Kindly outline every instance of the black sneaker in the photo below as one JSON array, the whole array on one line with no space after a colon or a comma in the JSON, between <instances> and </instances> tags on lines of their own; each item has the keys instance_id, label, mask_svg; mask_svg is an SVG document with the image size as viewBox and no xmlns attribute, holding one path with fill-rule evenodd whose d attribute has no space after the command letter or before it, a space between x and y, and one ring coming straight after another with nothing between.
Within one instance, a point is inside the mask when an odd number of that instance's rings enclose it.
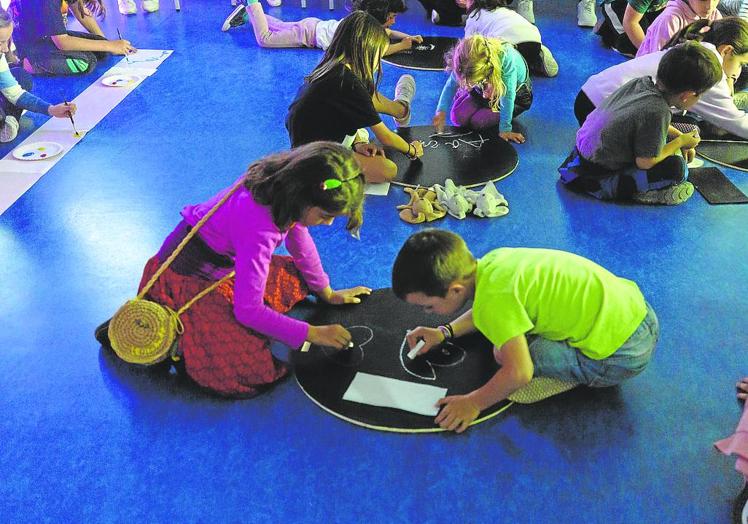
<instances>
[{"instance_id":1,"label":"black sneaker","mask_svg":"<svg viewBox=\"0 0 748 524\"><path fill-rule=\"evenodd\" d=\"M245 6L243 3L241 3L235 7L231 13L225 20L220 30L224 32L232 28L241 26L248 22L248 18Z\"/></svg>"}]
</instances>

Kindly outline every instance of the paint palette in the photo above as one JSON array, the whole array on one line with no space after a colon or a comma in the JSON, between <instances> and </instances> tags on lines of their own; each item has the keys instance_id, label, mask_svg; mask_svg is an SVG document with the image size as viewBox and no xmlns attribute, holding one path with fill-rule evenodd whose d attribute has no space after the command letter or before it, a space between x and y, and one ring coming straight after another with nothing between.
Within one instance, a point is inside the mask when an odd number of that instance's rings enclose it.
<instances>
[{"instance_id":1,"label":"paint palette","mask_svg":"<svg viewBox=\"0 0 748 524\"><path fill-rule=\"evenodd\" d=\"M101 81L103 85L113 87L129 87L133 86L141 81L140 77L136 75L119 74L115 74L103 78Z\"/></svg>"},{"instance_id":2,"label":"paint palette","mask_svg":"<svg viewBox=\"0 0 748 524\"><path fill-rule=\"evenodd\" d=\"M12 154L16 159L23 160L44 160L55 156L59 154L63 151L63 147L61 144L54 142L35 142L37 143L24 144L14 149Z\"/></svg>"}]
</instances>

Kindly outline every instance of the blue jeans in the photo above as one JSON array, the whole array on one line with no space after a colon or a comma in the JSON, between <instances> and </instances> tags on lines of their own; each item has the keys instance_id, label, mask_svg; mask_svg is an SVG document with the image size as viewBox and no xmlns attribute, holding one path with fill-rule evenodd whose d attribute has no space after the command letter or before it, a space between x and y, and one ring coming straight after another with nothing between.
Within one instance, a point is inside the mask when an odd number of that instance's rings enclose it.
<instances>
[{"instance_id":1,"label":"blue jeans","mask_svg":"<svg viewBox=\"0 0 748 524\"><path fill-rule=\"evenodd\" d=\"M646 316L636 330L617 351L607 358L600 360L591 359L564 341L552 341L539 336L529 335L527 339L531 356L534 366L534 376L545 376L585 384L591 387L604 387L613 386L640 373L649 364L659 336L659 325L657 317L650 305L646 303L647 311Z\"/></svg>"},{"instance_id":2,"label":"blue jeans","mask_svg":"<svg viewBox=\"0 0 748 524\"><path fill-rule=\"evenodd\" d=\"M616 170L610 170L592 163L581 156L576 147L559 168L561 182L574 191L586 193L600 200L610 200L629 199L633 194L662 189L685 181L688 176L688 168L683 157L679 155L674 155L667 158L648 170L642 170L633 165L629 167Z\"/></svg>"}]
</instances>

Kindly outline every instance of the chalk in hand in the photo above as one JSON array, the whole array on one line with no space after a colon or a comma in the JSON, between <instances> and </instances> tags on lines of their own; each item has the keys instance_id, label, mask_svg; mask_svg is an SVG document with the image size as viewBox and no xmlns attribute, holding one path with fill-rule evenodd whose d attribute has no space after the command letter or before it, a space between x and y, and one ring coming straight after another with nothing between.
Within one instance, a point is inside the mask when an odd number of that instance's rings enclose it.
<instances>
[{"instance_id":1,"label":"chalk in hand","mask_svg":"<svg viewBox=\"0 0 748 524\"><path fill-rule=\"evenodd\" d=\"M421 349L422 349L425 344L425 340L421 339L422 340L419 340L415 347L409 351L407 355L408 359L413 360Z\"/></svg>"},{"instance_id":2,"label":"chalk in hand","mask_svg":"<svg viewBox=\"0 0 748 524\"><path fill-rule=\"evenodd\" d=\"M347 346L347 349L350 349L354 347L354 343L351 341L350 341Z\"/></svg>"}]
</instances>

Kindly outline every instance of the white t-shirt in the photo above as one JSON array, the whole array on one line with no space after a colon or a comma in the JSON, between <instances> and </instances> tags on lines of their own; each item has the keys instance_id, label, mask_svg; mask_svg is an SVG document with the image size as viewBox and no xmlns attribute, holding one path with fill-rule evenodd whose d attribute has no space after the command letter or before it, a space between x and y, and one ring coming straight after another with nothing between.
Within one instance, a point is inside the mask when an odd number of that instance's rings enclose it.
<instances>
[{"instance_id":1,"label":"white t-shirt","mask_svg":"<svg viewBox=\"0 0 748 524\"><path fill-rule=\"evenodd\" d=\"M620 87L632 79L645 76L655 79L660 60L667 50L662 50L632 59L607 69L590 77L581 89L588 97L593 104L597 107L609 96ZM689 111L701 116L705 120L742 138L748 139L748 114L737 108L731 95L726 78L723 72L721 80L714 86L701 95L700 99ZM715 54L721 64L723 59L714 46L703 42L703 46Z\"/></svg>"},{"instance_id":2,"label":"white t-shirt","mask_svg":"<svg viewBox=\"0 0 748 524\"><path fill-rule=\"evenodd\" d=\"M342 20L323 20L318 23L315 29L315 37L317 46L323 50L326 50L330 45L336 30L341 21Z\"/></svg>"},{"instance_id":3,"label":"white t-shirt","mask_svg":"<svg viewBox=\"0 0 748 524\"><path fill-rule=\"evenodd\" d=\"M532 42L541 43L540 33L537 27L515 12L506 8L497 8L491 11L483 9L476 10L467 18L465 26L465 37L477 34L492 37L498 37L512 44L517 44L525 42Z\"/></svg>"}]
</instances>

